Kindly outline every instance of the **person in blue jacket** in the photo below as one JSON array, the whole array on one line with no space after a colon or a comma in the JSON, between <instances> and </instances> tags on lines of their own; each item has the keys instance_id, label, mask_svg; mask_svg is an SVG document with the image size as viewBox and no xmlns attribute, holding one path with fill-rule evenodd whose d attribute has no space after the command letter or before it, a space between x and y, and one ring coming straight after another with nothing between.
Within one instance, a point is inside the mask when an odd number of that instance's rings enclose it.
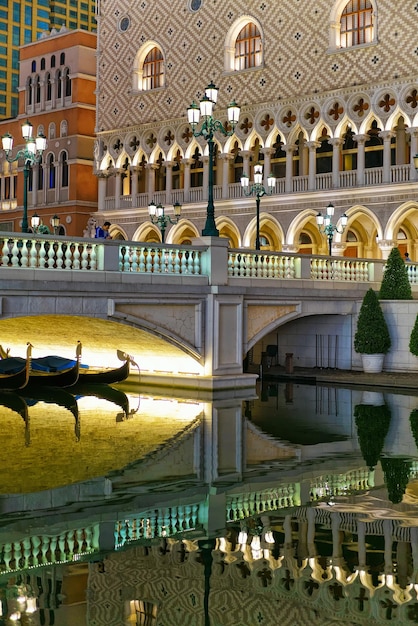
<instances>
[{"instance_id":1,"label":"person in blue jacket","mask_svg":"<svg viewBox=\"0 0 418 626\"><path fill-rule=\"evenodd\" d=\"M109 232L109 227L110 229L111 223L107 221L103 224L103 227L98 226L96 227L95 238L110 239L111 239L111 236Z\"/></svg>"}]
</instances>

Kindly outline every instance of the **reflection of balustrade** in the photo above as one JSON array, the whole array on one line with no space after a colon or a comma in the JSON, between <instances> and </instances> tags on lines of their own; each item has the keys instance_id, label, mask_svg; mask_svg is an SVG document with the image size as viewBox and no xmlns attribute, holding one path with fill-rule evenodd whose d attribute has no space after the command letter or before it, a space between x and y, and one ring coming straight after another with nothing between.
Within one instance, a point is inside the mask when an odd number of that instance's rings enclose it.
<instances>
[{"instance_id":1,"label":"reflection of balustrade","mask_svg":"<svg viewBox=\"0 0 418 626\"><path fill-rule=\"evenodd\" d=\"M68 531L55 536L38 535L21 540L1 545L0 575L8 573L46 566L57 563L64 563L78 560L85 555L92 554L99 551L99 525L92 526Z\"/></svg>"},{"instance_id":2,"label":"reflection of balustrade","mask_svg":"<svg viewBox=\"0 0 418 626\"><path fill-rule=\"evenodd\" d=\"M202 528L199 517L200 513L200 504L193 504L175 507L160 508L152 511L146 512L140 517L130 517L115 523L115 547L118 549L132 542L159 538L174 537L180 534L187 533Z\"/></svg>"},{"instance_id":3,"label":"reflection of balustrade","mask_svg":"<svg viewBox=\"0 0 418 626\"><path fill-rule=\"evenodd\" d=\"M228 495L226 503L226 518L228 522L233 521L238 521L254 515L259 515L264 512L274 511L295 506L300 506L300 491L298 483L289 483L280 485L275 488L257 492L252 492L241 494Z\"/></svg>"},{"instance_id":4,"label":"reflection of balustrade","mask_svg":"<svg viewBox=\"0 0 418 626\"><path fill-rule=\"evenodd\" d=\"M311 497L311 501L315 501L349 494L355 492L368 490L374 486L373 478L374 472L367 469L357 469L345 474L332 474L324 476L312 483L310 489Z\"/></svg>"}]
</instances>

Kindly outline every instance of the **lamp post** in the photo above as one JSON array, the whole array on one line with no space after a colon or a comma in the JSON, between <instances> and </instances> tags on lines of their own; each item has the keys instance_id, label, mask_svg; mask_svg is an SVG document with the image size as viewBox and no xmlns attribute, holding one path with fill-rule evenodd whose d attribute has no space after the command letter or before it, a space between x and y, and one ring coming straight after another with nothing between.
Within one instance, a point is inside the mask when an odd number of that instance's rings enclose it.
<instances>
[{"instance_id":1,"label":"lamp post","mask_svg":"<svg viewBox=\"0 0 418 626\"><path fill-rule=\"evenodd\" d=\"M51 219L51 224L55 235L56 233L57 235L57 229L59 228L60 220L59 215L58 217L55 213L54 215Z\"/></svg>"},{"instance_id":2,"label":"lamp post","mask_svg":"<svg viewBox=\"0 0 418 626\"><path fill-rule=\"evenodd\" d=\"M34 233L45 234L50 234L50 231L48 227L42 223L40 216L36 213L34 213L31 218L31 226Z\"/></svg>"},{"instance_id":3,"label":"lamp post","mask_svg":"<svg viewBox=\"0 0 418 626\"><path fill-rule=\"evenodd\" d=\"M270 195L273 193L276 183L276 179L271 173L268 178L268 188L266 189L262 183L263 177L262 169L263 170L261 163L254 166L254 183L249 187L249 179L248 175L244 174L241 177L241 184L245 195L248 196L255 194L256 196L256 232L255 249L260 251L260 198L266 194Z\"/></svg>"},{"instance_id":4,"label":"lamp post","mask_svg":"<svg viewBox=\"0 0 418 626\"><path fill-rule=\"evenodd\" d=\"M326 209L326 215L324 216L319 212L316 217L317 225L320 232L326 235L328 239L329 255L330 257L332 254L332 244L334 233L335 232L342 234L345 230L347 224L348 218L345 212L341 217L341 222L342 228L340 231L337 226L332 223L332 218L335 210L334 206L331 202Z\"/></svg>"},{"instance_id":5,"label":"lamp post","mask_svg":"<svg viewBox=\"0 0 418 626\"><path fill-rule=\"evenodd\" d=\"M22 126L22 135L25 141L25 147L19 150L14 158L10 155L13 147L13 137L7 132L2 138L2 145L6 156L6 160L11 163L20 159L24 159L24 184L23 207L23 214L21 230L24 234L28 232L27 200L28 190L28 180L30 171L32 166L41 161L43 152L46 148L46 137L40 133L35 139L32 135L33 127L28 119Z\"/></svg>"},{"instance_id":6,"label":"lamp post","mask_svg":"<svg viewBox=\"0 0 418 626\"><path fill-rule=\"evenodd\" d=\"M160 204L157 205L153 202L151 202L148 207L149 215L152 223L157 224L161 231L162 244L165 242L165 234L166 228L168 223L177 224L179 220L181 215L181 211L182 207L180 203L176 202L173 206L174 210L174 219L170 216L165 214L165 208Z\"/></svg>"},{"instance_id":7,"label":"lamp post","mask_svg":"<svg viewBox=\"0 0 418 626\"><path fill-rule=\"evenodd\" d=\"M208 143L209 158L208 167L208 201L205 227L202 231L202 236L219 236L219 232L216 227L215 218L215 212L213 198L214 170L214 133L218 131L225 136L232 136L239 118L240 108L234 101L229 104L227 108L228 113L227 116L228 122L231 126L231 130L227 130L224 125L213 117L213 110L217 100L218 88L211 82L205 90L205 94L198 106L194 101L187 110L188 120L191 126L194 137L198 137L202 136ZM203 119L200 131L196 130L200 120L201 115Z\"/></svg>"}]
</instances>

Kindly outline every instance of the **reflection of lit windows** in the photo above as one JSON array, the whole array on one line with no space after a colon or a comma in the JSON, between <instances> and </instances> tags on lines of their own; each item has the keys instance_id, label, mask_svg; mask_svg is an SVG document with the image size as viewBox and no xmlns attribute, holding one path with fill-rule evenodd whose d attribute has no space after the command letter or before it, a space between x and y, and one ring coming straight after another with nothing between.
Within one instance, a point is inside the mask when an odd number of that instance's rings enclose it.
<instances>
[{"instance_id":1,"label":"reflection of lit windows","mask_svg":"<svg viewBox=\"0 0 418 626\"><path fill-rule=\"evenodd\" d=\"M157 622L157 605L147 601L136 600L132 600L130 603L130 611L128 620L128 624L131 624L137 626L156 626Z\"/></svg>"}]
</instances>

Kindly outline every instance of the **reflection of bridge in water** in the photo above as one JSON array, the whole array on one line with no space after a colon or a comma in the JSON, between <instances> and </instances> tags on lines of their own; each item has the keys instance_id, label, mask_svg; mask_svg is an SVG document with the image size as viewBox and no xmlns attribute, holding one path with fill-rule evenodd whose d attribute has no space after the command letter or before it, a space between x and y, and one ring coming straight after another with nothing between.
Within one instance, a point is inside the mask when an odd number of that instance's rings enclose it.
<instances>
[{"instance_id":1,"label":"reflection of bridge in water","mask_svg":"<svg viewBox=\"0 0 418 626\"><path fill-rule=\"evenodd\" d=\"M75 576L74 562L89 563L88 623L110 626L125 624L133 611L156 611L166 624L178 626L178 614L194 615L196 625L203 624L203 599L205 564L210 556L210 610L214 623L229 625L253 623L255 614L262 616L265 624L277 623L277 616L291 615L296 623L325 623L324 618L368 624L391 621L408 624L417 604L415 588L418 563L418 528L415 487L418 452L411 436L410 413L416 399L387 393L384 397L393 417L381 453L389 457L408 457L408 485L401 505L389 502L380 461L372 470L363 462L353 408L367 399L361 391L337 389L338 413L323 402L306 415L315 387L303 388L296 386L291 413L285 413L286 399L283 388L264 403L255 403L253 398L226 397L215 401L202 395L193 399L154 397L142 390L140 409L131 421L116 425L113 407L108 407L114 426L112 437L115 451L119 448L117 428L135 424L139 440L147 422L148 403L169 422L189 410L188 419L179 422L180 428L163 442L148 446L143 457L118 470L68 486L1 497L1 577L4 585L18 575L38 594L40 606L46 606L45 589L51 589L60 605L61 582L65 585L67 568ZM313 420L324 429L324 441L302 444L279 440L257 426L265 410L271 411L275 402L284 421L298 415L300 430ZM56 611L56 622L76 609L65 601ZM112 436L102 414L104 437ZM252 419L244 418L250 404ZM193 609L190 604L191 594L197 599ZM89 419L85 411L82 424ZM224 608L235 606L234 613Z\"/></svg>"}]
</instances>

